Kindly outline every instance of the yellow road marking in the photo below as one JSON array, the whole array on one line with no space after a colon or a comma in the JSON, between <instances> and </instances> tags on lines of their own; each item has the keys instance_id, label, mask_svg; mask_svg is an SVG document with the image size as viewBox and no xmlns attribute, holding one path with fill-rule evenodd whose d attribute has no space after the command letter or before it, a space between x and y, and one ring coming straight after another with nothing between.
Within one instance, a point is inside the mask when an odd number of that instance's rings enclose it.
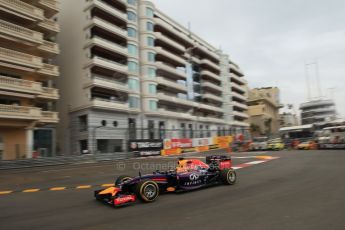
<instances>
[{"instance_id":1,"label":"yellow road marking","mask_svg":"<svg viewBox=\"0 0 345 230\"><path fill-rule=\"evenodd\" d=\"M105 187L111 187L115 185L113 184L103 184L100 186Z\"/></svg>"},{"instance_id":2,"label":"yellow road marking","mask_svg":"<svg viewBox=\"0 0 345 230\"><path fill-rule=\"evenodd\" d=\"M4 195L12 193L14 191L0 191L0 195Z\"/></svg>"},{"instance_id":3,"label":"yellow road marking","mask_svg":"<svg viewBox=\"0 0 345 230\"><path fill-rule=\"evenodd\" d=\"M55 187L53 188L48 189L51 191L59 191L64 190L67 188L65 187Z\"/></svg>"},{"instance_id":4,"label":"yellow road marking","mask_svg":"<svg viewBox=\"0 0 345 230\"><path fill-rule=\"evenodd\" d=\"M40 189L27 189L25 190L21 191L24 193L31 193L40 191Z\"/></svg>"},{"instance_id":5,"label":"yellow road marking","mask_svg":"<svg viewBox=\"0 0 345 230\"><path fill-rule=\"evenodd\" d=\"M271 159L274 157L270 156L256 156L256 158L261 159Z\"/></svg>"},{"instance_id":6,"label":"yellow road marking","mask_svg":"<svg viewBox=\"0 0 345 230\"><path fill-rule=\"evenodd\" d=\"M84 185L80 186L77 186L76 189L86 189L91 188L91 185Z\"/></svg>"}]
</instances>

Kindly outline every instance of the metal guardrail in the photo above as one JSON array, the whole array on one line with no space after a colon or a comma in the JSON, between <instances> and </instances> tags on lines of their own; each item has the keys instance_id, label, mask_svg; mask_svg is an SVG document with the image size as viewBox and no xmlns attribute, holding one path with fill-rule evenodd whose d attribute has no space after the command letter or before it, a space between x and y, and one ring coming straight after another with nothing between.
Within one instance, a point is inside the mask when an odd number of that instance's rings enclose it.
<instances>
[{"instance_id":1,"label":"metal guardrail","mask_svg":"<svg viewBox=\"0 0 345 230\"><path fill-rule=\"evenodd\" d=\"M63 156L49 157L29 159L15 160L6 160L0 161L0 170L17 169L37 167L51 166L66 165L80 164L87 163L94 163L110 161L115 161L128 159L134 157L134 153L112 153L108 154L94 154L96 155L91 154L75 156Z\"/></svg>"}]
</instances>

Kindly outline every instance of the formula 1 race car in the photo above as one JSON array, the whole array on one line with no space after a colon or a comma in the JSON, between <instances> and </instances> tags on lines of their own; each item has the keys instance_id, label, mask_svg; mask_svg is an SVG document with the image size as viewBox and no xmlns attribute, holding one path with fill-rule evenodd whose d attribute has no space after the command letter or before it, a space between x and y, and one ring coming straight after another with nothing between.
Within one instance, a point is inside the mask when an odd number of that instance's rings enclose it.
<instances>
[{"instance_id":1,"label":"formula 1 race car","mask_svg":"<svg viewBox=\"0 0 345 230\"><path fill-rule=\"evenodd\" d=\"M94 191L95 198L100 201L102 201L115 206L115 207L130 204L136 202L138 199L144 202L154 202L160 194L167 192L172 192L187 191L219 184L232 185L236 183L236 173L231 167L232 163L231 158L224 156L207 156L205 164L203 161L196 159L185 159L181 158L178 160L176 169L162 172L158 171L151 174L144 175L140 175L136 177L126 176L119 176L116 180L114 186L101 190Z\"/></svg>"}]
</instances>

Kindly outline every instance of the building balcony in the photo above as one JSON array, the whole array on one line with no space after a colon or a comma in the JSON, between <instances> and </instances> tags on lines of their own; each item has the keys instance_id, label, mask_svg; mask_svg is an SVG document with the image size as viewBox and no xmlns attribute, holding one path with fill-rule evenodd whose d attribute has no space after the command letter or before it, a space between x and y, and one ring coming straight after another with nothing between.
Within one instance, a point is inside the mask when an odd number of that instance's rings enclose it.
<instances>
[{"instance_id":1,"label":"building balcony","mask_svg":"<svg viewBox=\"0 0 345 230\"><path fill-rule=\"evenodd\" d=\"M111 60L96 56L95 56L91 59L90 59L86 66L87 67L91 67L96 66L113 71L125 74L129 73L128 72L128 66L126 65L121 64Z\"/></svg>"},{"instance_id":2,"label":"building balcony","mask_svg":"<svg viewBox=\"0 0 345 230\"><path fill-rule=\"evenodd\" d=\"M3 20L0 20L0 35L5 36L11 38L11 40L19 40L32 43L35 44L42 44L43 42L43 34L26 28Z\"/></svg>"},{"instance_id":3,"label":"building balcony","mask_svg":"<svg viewBox=\"0 0 345 230\"><path fill-rule=\"evenodd\" d=\"M55 100L59 99L59 93L58 89L45 87L42 87L42 89L40 95L38 95L39 98Z\"/></svg>"},{"instance_id":4,"label":"building balcony","mask_svg":"<svg viewBox=\"0 0 345 230\"><path fill-rule=\"evenodd\" d=\"M240 109L247 110L248 110L248 106L244 103L240 103L235 101L232 102L233 107L236 107Z\"/></svg>"},{"instance_id":5,"label":"building balcony","mask_svg":"<svg viewBox=\"0 0 345 230\"><path fill-rule=\"evenodd\" d=\"M157 77L156 79L158 84L163 85L166 87L175 89L176 90L183 92L187 92L187 87L184 85L180 84L177 82L172 81L168 80L163 77Z\"/></svg>"},{"instance_id":6,"label":"building balcony","mask_svg":"<svg viewBox=\"0 0 345 230\"><path fill-rule=\"evenodd\" d=\"M127 47L122 46L118 44L102 38L97 36L94 36L94 37L88 40L86 46L84 47L87 47L98 46L113 52L119 54L126 56L128 56L128 51Z\"/></svg>"},{"instance_id":7,"label":"building balcony","mask_svg":"<svg viewBox=\"0 0 345 230\"><path fill-rule=\"evenodd\" d=\"M220 118L210 117L198 117L198 121L201 122L207 122L211 123L224 124L225 122L225 120Z\"/></svg>"},{"instance_id":8,"label":"building balcony","mask_svg":"<svg viewBox=\"0 0 345 230\"><path fill-rule=\"evenodd\" d=\"M110 23L110 22L104 20L97 17L93 17L89 22L86 28L96 26L105 30L117 36L119 36L125 39L127 39L127 31L115 25Z\"/></svg>"},{"instance_id":9,"label":"building balcony","mask_svg":"<svg viewBox=\"0 0 345 230\"><path fill-rule=\"evenodd\" d=\"M242 93L246 93L246 89L244 87L237 84L233 82L231 84L231 88L232 88Z\"/></svg>"},{"instance_id":10,"label":"building balcony","mask_svg":"<svg viewBox=\"0 0 345 230\"><path fill-rule=\"evenodd\" d=\"M90 0L92 1L88 1L87 5L84 10L89 10L90 8L97 7L97 8L102 10L126 22L127 22L127 14L123 13L112 6L108 4L104 1L98 0Z\"/></svg>"},{"instance_id":11,"label":"building balcony","mask_svg":"<svg viewBox=\"0 0 345 230\"><path fill-rule=\"evenodd\" d=\"M171 60L175 63L180 65L181 66L186 66L186 60L182 58L182 56L175 55L175 54L162 48L163 47L155 47L156 53L166 57L167 58Z\"/></svg>"},{"instance_id":12,"label":"building balcony","mask_svg":"<svg viewBox=\"0 0 345 230\"><path fill-rule=\"evenodd\" d=\"M224 109L222 107L214 106L202 103L200 103L197 107L200 109L208 110L210 111L222 113L224 112Z\"/></svg>"},{"instance_id":13,"label":"building balcony","mask_svg":"<svg viewBox=\"0 0 345 230\"><path fill-rule=\"evenodd\" d=\"M223 90L222 87L209 82L205 82L205 81L201 83L201 86L205 88L210 88L208 89L214 90L220 92L224 91Z\"/></svg>"},{"instance_id":14,"label":"building balcony","mask_svg":"<svg viewBox=\"0 0 345 230\"><path fill-rule=\"evenodd\" d=\"M220 66L214 63L207 59L202 59L200 62L200 64L202 64L207 66L214 70L221 72L220 71Z\"/></svg>"},{"instance_id":15,"label":"building balcony","mask_svg":"<svg viewBox=\"0 0 345 230\"><path fill-rule=\"evenodd\" d=\"M6 105L0 104L0 118L11 119L30 120L39 120L41 117L42 113L40 108L33 107L29 107L13 105Z\"/></svg>"},{"instance_id":16,"label":"building balcony","mask_svg":"<svg viewBox=\"0 0 345 230\"><path fill-rule=\"evenodd\" d=\"M164 71L169 73L177 78L182 79L186 79L186 73L179 70L175 68L161 62L157 62L155 63L157 68Z\"/></svg>"},{"instance_id":17,"label":"building balcony","mask_svg":"<svg viewBox=\"0 0 345 230\"><path fill-rule=\"evenodd\" d=\"M19 0L0 0L0 6L4 9L9 13L16 14L14 15L24 17L27 19L33 20L31 21L43 20L44 17L43 10Z\"/></svg>"},{"instance_id":18,"label":"building balcony","mask_svg":"<svg viewBox=\"0 0 345 230\"><path fill-rule=\"evenodd\" d=\"M138 113L139 111L139 109L131 108L129 108L129 104L128 102L124 102L108 100L100 98L95 98L91 100L91 102L88 106L94 107L96 108L114 111L129 112Z\"/></svg>"},{"instance_id":19,"label":"building balcony","mask_svg":"<svg viewBox=\"0 0 345 230\"><path fill-rule=\"evenodd\" d=\"M231 74L230 77L231 77L231 81L239 83L241 85L245 85L247 84L246 80L242 77L240 77L234 74Z\"/></svg>"},{"instance_id":20,"label":"building balcony","mask_svg":"<svg viewBox=\"0 0 345 230\"><path fill-rule=\"evenodd\" d=\"M95 75L93 75L89 82L84 86L86 87L97 86L99 87L108 89L122 92L126 93L130 93L130 88L129 90L128 84L119 82L120 81L111 80L107 78L105 78L101 76Z\"/></svg>"},{"instance_id":21,"label":"building balcony","mask_svg":"<svg viewBox=\"0 0 345 230\"><path fill-rule=\"evenodd\" d=\"M183 40L187 43L191 44L192 45L193 43L187 35L178 31L171 25L164 21L160 18L154 18L155 24L160 26L172 33L176 36Z\"/></svg>"},{"instance_id":22,"label":"building balcony","mask_svg":"<svg viewBox=\"0 0 345 230\"><path fill-rule=\"evenodd\" d=\"M231 122L230 124L235 126L244 127L249 127L250 126L249 123L244 122L235 120L236 121Z\"/></svg>"},{"instance_id":23,"label":"building balcony","mask_svg":"<svg viewBox=\"0 0 345 230\"><path fill-rule=\"evenodd\" d=\"M220 96L208 93L204 93L203 95L202 93L202 98L205 99L211 100L223 103L223 99L222 96Z\"/></svg>"},{"instance_id":24,"label":"building balcony","mask_svg":"<svg viewBox=\"0 0 345 230\"><path fill-rule=\"evenodd\" d=\"M159 32L156 32L154 33L156 38L157 39L162 41L170 46L171 46L181 51L181 52L185 52L186 50L186 48L182 45L171 39Z\"/></svg>"},{"instance_id":25,"label":"building balcony","mask_svg":"<svg viewBox=\"0 0 345 230\"><path fill-rule=\"evenodd\" d=\"M47 18L49 18L53 16L59 12L59 5L57 0L38 0L38 2L39 6L45 10L44 13Z\"/></svg>"},{"instance_id":26,"label":"building balcony","mask_svg":"<svg viewBox=\"0 0 345 230\"><path fill-rule=\"evenodd\" d=\"M233 115L239 117L243 119L248 119L249 118L248 114L247 114L243 112L233 111Z\"/></svg>"},{"instance_id":27,"label":"building balcony","mask_svg":"<svg viewBox=\"0 0 345 230\"><path fill-rule=\"evenodd\" d=\"M218 77L218 75L207 70L202 70L200 73L201 76L207 76L219 82L221 82L221 79L219 75Z\"/></svg>"},{"instance_id":28,"label":"building balcony","mask_svg":"<svg viewBox=\"0 0 345 230\"><path fill-rule=\"evenodd\" d=\"M43 64L42 68L37 71L40 74L50 77L58 77L60 75L59 68L58 66L44 63Z\"/></svg>"},{"instance_id":29,"label":"building balcony","mask_svg":"<svg viewBox=\"0 0 345 230\"><path fill-rule=\"evenodd\" d=\"M241 101L247 101L247 97L245 97L245 96L233 91L232 93L232 97L236 98Z\"/></svg>"},{"instance_id":30,"label":"building balcony","mask_svg":"<svg viewBox=\"0 0 345 230\"><path fill-rule=\"evenodd\" d=\"M163 93L158 93L157 96L159 100L167 102L173 104L177 104L192 107L196 107L197 105L197 103L192 101L189 101L184 99L178 98L174 96L167 95Z\"/></svg>"},{"instance_id":31,"label":"building balcony","mask_svg":"<svg viewBox=\"0 0 345 230\"><path fill-rule=\"evenodd\" d=\"M45 18L44 20L38 23L38 26L45 31L46 31L50 34L56 34L60 32L60 28L57 22L53 20Z\"/></svg>"},{"instance_id":32,"label":"building balcony","mask_svg":"<svg viewBox=\"0 0 345 230\"><path fill-rule=\"evenodd\" d=\"M52 55L56 55L60 53L59 45L56 43L44 40L43 39L43 44L38 47L38 49L42 51Z\"/></svg>"},{"instance_id":33,"label":"building balcony","mask_svg":"<svg viewBox=\"0 0 345 230\"><path fill-rule=\"evenodd\" d=\"M177 118L189 120L196 120L197 117L192 115L188 113L180 112L171 111L164 109L160 108L159 110L158 108L158 112L159 116L174 118Z\"/></svg>"},{"instance_id":34,"label":"building balcony","mask_svg":"<svg viewBox=\"0 0 345 230\"><path fill-rule=\"evenodd\" d=\"M20 69L20 67L26 67L34 69L38 69L42 67L43 63L42 62L42 58L24 53L23 53L0 47L0 65L4 65L4 63L8 63L9 66L10 64L12 68L16 68L12 65L14 65Z\"/></svg>"},{"instance_id":35,"label":"building balcony","mask_svg":"<svg viewBox=\"0 0 345 230\"><path fill-rule=\"evenodd\" d=\"M42 111L41 114L41 119L40 117L39 122L44 123L58 123L59 121L58 112L44 111Z\"/></svg>"},{"instance_id":36,"label":"building balcony","mask_svg":"<svg viewBox=\"0 0 345 230\"><path fill-rule=\"evenodd\" d=\"M244 74L240 68L235 65L231 63L230 64L230 69L236 73L236 75L243 76L244 76Z\"/></svg>"},{"instance_id":37,"label":"building balcony","mask_svg":"<svg viewBox=\"0 0 345 230\"><path fill-rule=\"evenodd\" d=\"M32 94L36 95L40 94L42 90L41 83L37 82L18 79L10 77L0 76L0 89L3 90L14 91L24 93Z\"/></svg>"}]
</instances>

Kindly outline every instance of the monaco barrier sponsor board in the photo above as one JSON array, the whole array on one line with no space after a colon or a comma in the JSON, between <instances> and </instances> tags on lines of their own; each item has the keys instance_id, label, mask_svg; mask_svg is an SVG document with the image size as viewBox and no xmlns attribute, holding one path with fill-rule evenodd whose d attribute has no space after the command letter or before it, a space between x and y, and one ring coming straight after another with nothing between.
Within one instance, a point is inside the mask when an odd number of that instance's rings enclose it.
<instances>
[{"instance_id":1,"label":"monaco barrier sponsor board","mask_svg":"<svg viewBox=\"0 0 345 230\"><path fill-rule=\"evenodd\" d=\"M140 156L147 156L160 155L161 148L162 150L163 148L163 141L161 140L146 140L141 139L137 140L130 140L129 143L129 150Z\"/></svg>"},{"instance_id":2,"label":"monaco barrier sponsor board","mask_svg":"<svg viewBox=\"0 0 345 230\"><path fill-rule=\"evenodd\" d=\"M194 147L207 146L215 144L213 142L213 138L194 138L192 142L193 146Z\"/></svg>"},{"instance_id":3,"label":"monaco barrier sponsor board","mask_svg":"<svg viewBox=\"0 0 345 230\"><path fill-rule=\"evenodd\" d=\"M217 136L213 138L213 142L214 144L219 146L219 148L225 148L229 147L229 146L233 141L233 137L231 136Z\"/></svg>"},{"instance_id":4,"label":"monaco barrier sponsor board","mask_svg":"<svg viewBox=\"0 0 345 230\"><path fill-rule=\"evenodd\" d=\"M164 149L168 149L183 148L191 148L192 146L192 139L188 138L184 138L178 139L175 138L171 139L165 139L164 142Z\"/></svg>"}]
</instances>

